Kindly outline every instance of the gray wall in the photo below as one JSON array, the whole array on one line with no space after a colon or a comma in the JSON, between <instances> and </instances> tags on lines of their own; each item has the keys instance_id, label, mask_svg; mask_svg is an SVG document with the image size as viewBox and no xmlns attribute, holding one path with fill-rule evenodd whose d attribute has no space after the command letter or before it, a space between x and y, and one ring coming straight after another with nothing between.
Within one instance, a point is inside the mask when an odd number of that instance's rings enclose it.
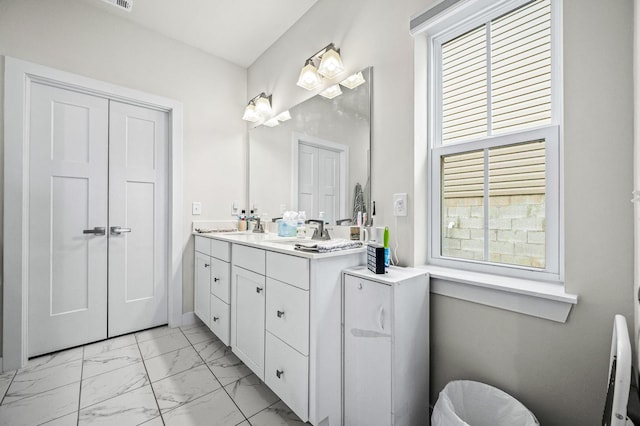
<instances>
[{"instance_id":1,"label":"gray wall","mask_svg":"<svg viewBox=\"0 0 640 426\"><path fill-rule=\"evenodd\" d=\"M604 399L613 314L624 313L632 326L633 249L632 194L632 93L632 1L563 0L563 23L565 230L565 252L566 290L580 296L565 325L441 296L433 295L431 306L431 402L449 380L465 378L488 382L516 396L537 415L543 425L599 425ZM309 95L294 85L305 58L331 41L341 48L346 67L351 71L368 65L374 66L372 157L372 199L378 202L377 224L387 223L400 240L399 256L403 264L422 263L426 240L423 234L413 234L425 212L414 210L415 198L424 196L420 181L414 185L414 174L422 172L420 159L414 165L413 112L413 40L408 33L409 18L434 3L428 0L409 0L401 2L322 0L248 70L248 93L272 92L276 111L288 108ZM397 228L391 215L392 193L409 192L409 216L399 219Z\"/></svg>"},{"instance_id":2,"label":"gray wall","mask_svg":"<svg viewBox=\"0 0 640 426\"><path fill-rule=\"evenodd\" d=\"M183 312L193 312L193 244L191 236L191 201L202 201L202 214L195 219L228 219L232 200L245 200L247 196L246 166L247 146L246 126L240 118L246 104L246 70L238 66L142 28L79 0L0 0L0 56L10 56L108 82L181 101L184 107L184 148L183 263ZM4 144L3 137L3 101L0 105L0 144ZM4 77L4 59L0 58L0 76Z\"/></svg>"}]
</instances>

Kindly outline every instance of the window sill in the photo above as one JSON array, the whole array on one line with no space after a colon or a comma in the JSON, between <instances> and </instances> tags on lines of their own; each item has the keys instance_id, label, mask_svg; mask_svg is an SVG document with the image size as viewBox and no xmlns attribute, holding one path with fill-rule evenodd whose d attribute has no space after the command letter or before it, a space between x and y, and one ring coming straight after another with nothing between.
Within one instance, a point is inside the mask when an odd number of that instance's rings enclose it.
<instances>
[{"instance_id":1,"label":"window sill","mask_svg":"<svg viewBox=\"0 0 640 426\"><path fill-rule=\"evenodd\" d=\"M431 289L432 293L460 299L537 317L563 323L567 321L572 306L577 304L578 295L565 293L563 285L523 279L513 278L454 269L430 265L418 266L430 273Z\"/></svg>"}]
</instances>

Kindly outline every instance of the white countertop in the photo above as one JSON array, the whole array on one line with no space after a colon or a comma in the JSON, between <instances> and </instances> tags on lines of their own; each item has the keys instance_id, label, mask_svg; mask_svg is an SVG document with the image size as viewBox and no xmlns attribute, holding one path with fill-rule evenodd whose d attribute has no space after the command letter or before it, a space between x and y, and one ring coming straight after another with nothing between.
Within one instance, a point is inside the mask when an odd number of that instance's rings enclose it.
<instances>
[{"instance_id":1,"label":"white countertop","mask_svg":"<svg viewBox=\"0 0 640 426\"><path fill-rule=\"evenodd\" d=\"M295 250L295 243L309 243L316 242L309 238L281 237L276 234L270 233L255 233L251 231L243 232L217 232L203 233L193 232L193 235L208 238L234 243L281 253L309 259L321 259L349 255L364 255L366 252L366 244L360 248L336 251L327 253L316 253L298 250Z\"/></svg>"}]
</instances>

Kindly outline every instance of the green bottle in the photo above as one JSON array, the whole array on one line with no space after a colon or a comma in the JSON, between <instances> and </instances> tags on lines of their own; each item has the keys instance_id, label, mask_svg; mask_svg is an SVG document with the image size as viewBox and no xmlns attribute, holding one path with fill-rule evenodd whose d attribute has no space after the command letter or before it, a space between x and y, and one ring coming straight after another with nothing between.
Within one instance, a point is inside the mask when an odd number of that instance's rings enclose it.
<instances>
[{"instance_id":1,"label":"green bottle","mask_svg":"<svg viewBox=\"0 0 640 426\"><path fill-rule=\"evenodd\" d=\"M389 238L389 228L385 226L384 233L383 242L384 250L384 254L385 270L389 270L388 269L390 265L390 259Z\"/></svg>"}]
</instances>

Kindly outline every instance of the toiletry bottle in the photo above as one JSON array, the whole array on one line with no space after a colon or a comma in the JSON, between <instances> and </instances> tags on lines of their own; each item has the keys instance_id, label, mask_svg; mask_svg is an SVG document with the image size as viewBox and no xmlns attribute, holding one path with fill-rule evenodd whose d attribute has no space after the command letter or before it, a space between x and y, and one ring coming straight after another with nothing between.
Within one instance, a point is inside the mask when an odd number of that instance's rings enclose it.
<instances>
[{"instance_id":1,"label":"toiletry bottle","mask_svg":"<svg viewBox=\"0 0 640 426\"><path fill-rule=\"evenodd\" d=\"M385 271L388 272L388 269L390 265L390 259L389 238L389 228L385 226L384 233L383 243L384 249L384 255Z\"/></svg>"},{"instance_id":2,"label":"toiletry bottle","mask_svg":"<svg viewBox=\"0 0 640 426\"><path fill-rule=\"evenodd\" d=\"M247 229L246 215L246 211L244 210L242 210L239 218L238 225L238 230L241 231L246 231Z\"/></svg>"}]
</instances>

